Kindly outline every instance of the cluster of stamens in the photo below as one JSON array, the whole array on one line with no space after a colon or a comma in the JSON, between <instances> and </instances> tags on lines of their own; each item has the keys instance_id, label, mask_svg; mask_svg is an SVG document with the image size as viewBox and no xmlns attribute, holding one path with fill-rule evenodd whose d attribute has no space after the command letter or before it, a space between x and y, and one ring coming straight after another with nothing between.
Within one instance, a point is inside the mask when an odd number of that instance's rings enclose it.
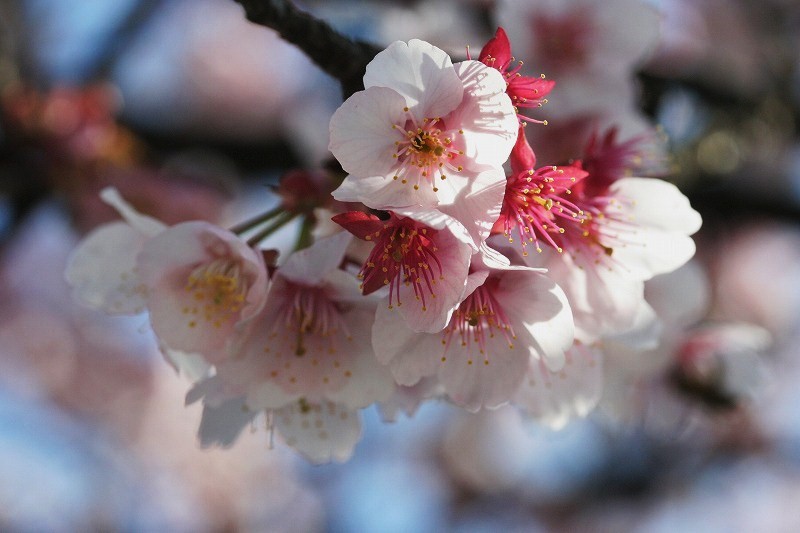
<instances>
[{"instance_id":1,"label":"cluster of stamens","mask_svg":"<svg viewBox=\"0 0 800 533\"><path fill-rule=\"evenodd\" d=\"M547 125L549 121L536 119L520 114L519 108L540 108L549 101L545 97L550 91L552 84L547 84L545 74L541 74L537 77L523 76L520 72L524 64L522 60L518 61L512 56L507 62L497 65L497 58L487 54L482 61L488 66L497 69L503 76L506 82L506 91L511 100L518 117L522 125L531 122ZM509 68L516 60L515 67Z\"/></svg>"},{"instance_id":2,"label":"cluster of stamens","mask_svg":"<svg viewBox=\"0 0 800 533\"><path fill-rule=\"evenodd\" d=\"M280 319L276 323L273 334L287 334L293 337L294 354L300 358L308 352L308 345L309 337L313 338L314 348L332 354L336 352L335 340L340 333L346 338L351 337L340 310L323 289L316 287L307 287L295 284L289 284L290 295L285 301L282 306Z\"/></svg>"},{"instance_id":3,"label":"cluster of stamens","mask_svg":"<svg viewBox=\"0 0 800 533\"><path fill-rule=\"evenodd\" d=\"M188 327L195 328L199 319L203 319L218 328L239 313L245 301L245 296L248 286L242 275L240 265L227 259L221 258L208 263L198 266L189 274L184 290L191 295L190 299L191 303L184 306L183 313L189 316Z\"/></svg>"},{"instance_id":4,"label":"cluster of stamens","mask_svg":"<svg viewBox=\"0 0 800 533\"><path fill-rule=\"evenodd\" d=\"M442 342L447 352L455 335L459 338L461 347L466 348L467 353L471 353L473 345L477 347L479 354L483 356L484 365L489 365L489 359L487 351L487 340L493 338L499 334L503 335L508 344L509 350L514 348L513 342L516 338L508 319L493 293L497 280L493 278L489 278L486 283L478 288L464 300L454 312L448 325L444 330ZM468 355L467 364L472 365L473 359ZM446 356L442 356L442 362L446 362Z\"/></svg>"},{"instance_id":5,"label":"cluster of stamens","mask_svg":"<svg viewBox=\"0 0 800 533\"><path fill-rule=\"evenodd\" d=\"M376 244L359 274L362 284L363 293L368 294L384 286L389 286L389 307L403 305L399 294L402 286L412 286L416 300L421 301L422 311L426 310L427 297L436 298L435 287L438 279L442 279L442 266L436 255L438 249L435 242L437 231L420 225L409 219L403 219L392 225L387 226L371 235L367 235L367 240L375 240Z\"/></svg>"},{"instance_id":6,"label":"cluster of stamens","mask_svg":"<svg viewBox=\"0 0 800 533\"><path fill-rule=\"evenodd\" d=\"M614 258L614 249L631 245L639 245L637 241L629 237L636 232L636 225L632 220L626 219L622 213L624 204L630 202L624 198L608 197L595 197L583 207L584 218L581 222L581 227L564 235L564 240L569 244L570 252L577 256L582 256L597 265L604 265L610 270L625 267Z\"/></svg>"},{"instance_id":7,"label":"cluster of stamens","mask_svg":"<svg viewBox=\"0 0 800 533\"><path fill-rule=\"evenodd\" d=\"M533 244L538 252L542 251L539 241L539 236L560 253L564 250L553 237L563 234L566 230L562 227L563 221L582 223L586 218L586 213L574 203L568 200L563 196L572 194L570 186L576 182L576 177L566 175L563 169L554 166L536 170L528 170L509 177L503 209L504 213L503 233L512 242L511 230L516 226L519 234L523 255L527 256L527 244Z\"/></svg>"},{"instance_id":8,"label":"cluster of stamens","mask_svg":"<svg viewBox=\"0 0 800 533\"><path fill-rule=\"evenodd\" d=\"M396 150L393 156L398 162L393 179L398 180L403 184L412 183L415 190L419 189L421 182L426 181L431 184L434 192L438 191L435 180L437 173L442 180L446 179L445 169L452 172L459 172L463 170L462 166L457 164L457 158L465 153L456 147L454 135L463 135L463 130L445 133L441 118L425 118L419 125L412 115L408 113L408 108L403 108L408 117L404 128L393 123L392 128L400 133L402 138L395 142Z\"/></svg>"}]
</instances>

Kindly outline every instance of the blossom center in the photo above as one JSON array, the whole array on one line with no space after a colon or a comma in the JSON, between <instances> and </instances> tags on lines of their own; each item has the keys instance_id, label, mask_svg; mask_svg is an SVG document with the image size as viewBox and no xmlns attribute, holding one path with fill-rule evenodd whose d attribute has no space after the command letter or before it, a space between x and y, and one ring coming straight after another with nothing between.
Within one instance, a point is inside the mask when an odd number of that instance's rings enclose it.
<instances>
[{"instance_id":1,"label":"blossom center","mask_svg":"<svg viewBox=\"0 0 800 533\"><path fill-rule=\"evenodd\" d=\"M248 284L238 263L224 258L219 258L209 263L198 266L188 275L184 289L190 296L192 304L183 307L183 313L189 316L188 326L193 328L197 326L197 320L202 319L219 329L226 322L236 317L244 305Z\"/></svg>"},{"instance_id":2,"label":"blossom center","mask_svg":"<svg viewBox=\"0 0 800 533\"><path fill-rule=\"evenodd\" d=\"M446 131L441 118L424 118L422 123L418 123L409 113L404 125L393 124L392 128L398 132L401 138L394 143L396 148L393 158L397 160L395 171L394 180L398 180L403 184L412 183L415 190L419 188L421 182L430 183L433 188L434 192L439 191L434 182L437 172L441 179L446 179L445 171L458 172L462 171L463 167L456 164L458 157L465 153L456 147L456 135L463 135L463 130L451 131ZM409 108L404 108L407 114Z\"/></svg>"},{"instance_id":3,"label":"blossom center","mask_svg":"<svg viewBox=\"0 0 800 533\"><path fill-rule=\"evenodd\" d=\"M434 287L438 279L442 279L442 266L436 254L438 250L435 241L437 231L423 226L409 219L404 219L370 236L370 240L377 239L376 243L359 275L363 281L362 288L364 294L369 294L384 286L389 286L389 308L394 304L401 305L400 292L401 286L412 286L415 298L422 302L422 309L426 310L427 297L436 298Z\"/></svg>"},{"instance_id":4,"label":"blossom center","mask_svg":"<svg viewBox=\"0 0 800 533\"><path fill-rule=\"evenodd\" d=\"M595 197L583 206L584 218L579 227L576 223L573 231L568 231L562 237L562 241L575 258L581 258L582 262L605 267L611 270L625 268L614 256L614 249L630 246L641 246L640 242L635 238L637 227L635 223L625 212L632 202L626 198L612 197Z\"/></svg>"},{"instance_id":5,"label":"blossom center","mask_svg":"<svg viewBox=\"0 0 800 533\"><path fill-rule=\"evenodd\" d=\"M502 307L494 294L499 280L490 277L486 282L467 297L454 312L448 325L443 331L442 343L447 351L456 337L461 345L470 355L475 347L483 358L485 366L489 364L487 345L490 340L501 334L507 342L508 349L513 349L513 342L516 338L512 327ZM467 358L467 364L472 365L473 361L471 355ZM446 361L446 357L442 356L442 362Z\"/></svg>"},{"instance_id":6,"label":"blossom center","mask_svg":"<svg viewBox=\"0 0 800 533\"><path fill-rule=\"evenodd\" d=\"M340 310L322 288L289 283L288 294L281 308L279 315L272 332L273 336L280 334L289 335L294 355L300 358L310 351L317 353L336 353L335 338L340 334L350 337L349 332Z\"/></svg>"},{"instance_id":7,"label":"blossom center","mask_svg":"<svg viewBox=\"0 0 800 533\"><path fill-rule=\"evenodd\" d=\"M528 255L527 248L528 244L533 244L538 252L542 251L539 241L540 237L558 251L562 253L562 248L553 237L565 233L563 225L564 221L581 223L586 216L586 212L565 197L571 194L570 188L578 179L557 166L540 168L536 171L529 170L510 177L507 184L503 207L502 228L504 234L512 243L511 231L516 225L524 257Z\"/></svg>"}]
</instances>

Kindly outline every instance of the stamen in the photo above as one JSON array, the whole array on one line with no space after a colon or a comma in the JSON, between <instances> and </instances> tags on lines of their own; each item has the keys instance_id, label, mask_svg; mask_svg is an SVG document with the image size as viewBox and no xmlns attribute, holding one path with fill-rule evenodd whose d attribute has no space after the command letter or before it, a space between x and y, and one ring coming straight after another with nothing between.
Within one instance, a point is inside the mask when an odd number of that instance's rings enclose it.
<instances>
[{"instance_id":1,"label":"stamen","mask_svg":"<svg viewBox=\"0 0 800 533\"><path fill-rule=\"evenodd\" d=\"M241 271L240 264L225 258L221 258L195 268L189 275L184 288L185 292L191 295L192 304L184 306L182 310L188 319L187 325L192 328L197 326L198 320L202 319L220 329L223 324L236 317L244 305L248 284Z\"/></svg>"},{"instance_id":2,"label":"stamen","mask_svg":"<svg viewBox=\"0 0 800 533\"><path fill-rule=\"evenodd\" d=\"M443 331L443 343L446 353L456 335L460 346L466 349L470 355L475 347L483 357L485 366L489 364L489 356L486 342L501 333L506 341L509 349L513 349L515 334L503 309L495 297L494 293L499 280L490 277L483 285L479 287L465 299L454 313L448 325ZM467 364L472 364L470 359ZM443 356L442 361L447 360Z\"/></svg>"},{"instance_id":3,"label":"stamen","mask_svg":"<svg viewBox=\"0 0 800 533\"><path fill-rule=\"evenodd\" d=\"M426 227L410 219L400 219L385 227L375 239L376 244L359 274L363 280L363 294L369 294L383 286L389 286L389 307L402 305L400 291L402 286L410 286L416 299L420 301L422 308L426 309L428 297L435 298L435 287L437 280L442 278L442 266L436 254L437 250L435 242L437 231Z\"/></svg>"}]
</instances>

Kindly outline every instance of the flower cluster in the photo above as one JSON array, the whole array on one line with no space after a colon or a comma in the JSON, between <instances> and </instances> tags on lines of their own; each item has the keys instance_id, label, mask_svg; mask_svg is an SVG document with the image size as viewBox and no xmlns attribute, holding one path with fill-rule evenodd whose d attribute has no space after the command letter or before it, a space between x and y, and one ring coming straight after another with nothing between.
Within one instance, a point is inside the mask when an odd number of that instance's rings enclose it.
<instances>
[{"instance_id":1,"label":"flower cluster","mask_svg":"<svg viewBox=\"0 0 800 533\"><path fill-rule=\"evenodd\" d=\"M618 141L614 131L592 138L580 160L539 163L524 131L545 121L520 114L543 105L556 84L539 76L526 77L512 56L508 38L501 28L476 59L454 63L445 52L421 40L393 43L367 65L363 90L350 96L331 117L329 148L347 175L331 195L341 203L326 203L338 230L308 231L295 252L277 262L259 245L272 229L244 238L256 225L247 223L230 231L205 222L188 222L169 227L134 210L111 189L103 196L125 219L96 229L75 250L66 275L80 301L115 314L147 312L166 359L195 382L186 401L203 401L202 443L228 443L261 412L270 428L314 462L347 459L360 435L359 410L378 402L386 413L436 396L472 412L512 404L553 427L587 413L597 403L603 371L597 345L605 338L639 329L653 314L644 298L644 281L685 264L695 251L690 235L699 228L700 218L675 186L658 179L629 176L639 155L637 140ZM287 205L287 212L317 222L320 210L297 210ZM263 222L281 216L274 210L255 222Z\"/></svg>"}]
</instances>

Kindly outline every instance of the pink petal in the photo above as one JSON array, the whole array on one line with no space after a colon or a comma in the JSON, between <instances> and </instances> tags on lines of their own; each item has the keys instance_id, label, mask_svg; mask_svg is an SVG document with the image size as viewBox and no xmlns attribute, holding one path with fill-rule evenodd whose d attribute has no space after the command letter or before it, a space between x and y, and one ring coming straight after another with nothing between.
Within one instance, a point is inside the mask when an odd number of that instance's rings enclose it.
<instances>
[{"instance_id":1,"label":"pink petal","mask_svg":"<svg viewBox=\"0 0 800 533\"><path fill-rule=\"evenodd\" d=\"M490 39L481 51L479 59L482 63L490 56L495 59L494 63L490 66L499 70L504 66L511 62L512 58L510 43L505 31L502 27L498 27L494 37Z\"/></svg>"}]
</instances>

